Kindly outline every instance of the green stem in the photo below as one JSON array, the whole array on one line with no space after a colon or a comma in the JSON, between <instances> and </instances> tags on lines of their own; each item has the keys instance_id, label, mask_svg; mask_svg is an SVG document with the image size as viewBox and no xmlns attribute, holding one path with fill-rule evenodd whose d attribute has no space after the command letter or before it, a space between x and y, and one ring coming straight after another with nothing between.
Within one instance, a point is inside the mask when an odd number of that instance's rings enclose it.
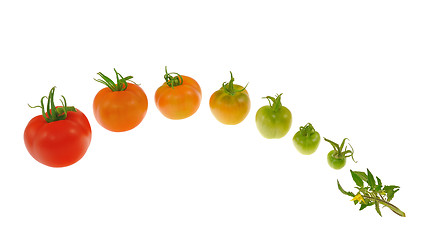
<instances>
[{"instance_id":1,"label":"green stem","mask_svg":"<svg viewBox=\"0 0 426 240\"><path fill-rule=\"evenodd\" d=\"M324 140L330 143L338 155L339 153L340 155L340 146L336 143L324 137Z\"/></svg>"},{"instance_id":2,"label":"green stem","mask_svg":"<svg viewBox=\"0 0 426 240\"><path fill-rule=\"evenodd\" d=\"M48 96L43 96L41 99L41 103L39 106L35 106L27 105L32 108L36 108L38 107L42 109L42 115L46 122L50 123L55 121L64 120L67 118L67 113L71 111L76 112L77 110L72 106L67 106L66 100L64 96L62 96L63 100L63 102L61 99L62 105L62 107L56 107L54 103L54 96L55 88L57 87L53 87L50 91ZM45 105L43 100L46 98L47 100L47 107L45 112Z\"/></svg>"},{"instance_id":3,"label":"green stem","mask_svg":"<svg viewBox=\"0 0 426 240\"><path fill-rule=\"evenodd\" d=\"M282 107L281 98L282 92L281 94L277 94L275 98L270 96L264 97L265 98L269 101L270 106L273 110L274 111L276 112L277 111ZM272 105L271 103L272 101Z\"/></svg>"},{"instance_id":4,"label":"green stem","mask_svg":"<svg viewBox=\"0 0 426 240\"><path fill-rule=\"evenodd\" d=\"M315 133L315 130L311 123L307 123L306 125L302 127L302 126L299 128L301 135L307 137Z\"/></svg>"},{"instance_id":5,"label":"green stem","mask_svg":"<svg viewBox=\"0 0 426 240\"><path fill-rule=\"evenodd\" d=\"M225 81L222 85L222 87L226 93L233 96L236 93L244 91L248 85L248 82L246 85L243 89L237 90L234 89L234 83L233 85L234 79L232 72L230 71L231 76L231 80L227 83Z\"/></svg>"},{"instance_id":6,"label":"green stem","mask_svg":"<svg viewBox=\"0 0 426 240\"><path fill-rule=\"evenodd\" d=\"M344 152L343 149L346 140L350 140L348 138L344 138L340 146L336 143L324 137L324 140L330 143L333 147L336 152L336 154L339 158L343 158L342 159L347 157L351 157L354 162L356 163L358 162L354 160L353 156L354 150L352 146L348 143L348 144L351 148L351 150L347 150L346 147Z\"/></svg>"},{"instance_id":7,"label":"green stem","mask_svg":"<svg viewBox=\"0 0 426 240\"><path fill-rule=\"evenodd\" d=\"M57 111L59 115L61 115L71 111L74 112L76 112L77 111L74 106L68 106L66 107L60 107L56 108Z\"/></svg>"},{"instance_id":8,"label":"green stem","mask_svg":"<svg viewBox=\"0 0 426 240\"><path fill-rule=\"evenodd\" d=\"M174 88L176 86L182 85L183 83L183 79L181 75L177 73L173 72L169 73L167 71L167 66L165 66L165 72L164 78L166 82L166 83L169 87ZM174 75L176 76L171 76Z\"/></svg>"},{"instance_id":9,"label":"green stem","mask_svg":"<svg viewBox=\"0 0 426 240\"><path fill-rule=\"evenodd\" d=\"M367 196L362 196L366 199L372 200L373 201L377 201L378 203L383 205L391 209L393 212L402 217L406 217L406 214L397 207L394 205L386 201L382 200L381 199Z\"/></svg>"},{"instance_id":10,"label":"green stem","mask_svg":"<svg viewBox=\"0 0 426 240\"><path fill-rule=\"evenodd\" d=\"M128 85L127 80L133 83L135 83L129 80L133 78L133 76L128 76L124 78L123 77L122 75L117 72L115 68L114 69L114 73L115 71L117 81L115 83L108 77L100 72L97 74L103 79L93 79L96 81L101 83L105 85L112 91L124 91L127 89Z\"/></svg>"}]
</instances>

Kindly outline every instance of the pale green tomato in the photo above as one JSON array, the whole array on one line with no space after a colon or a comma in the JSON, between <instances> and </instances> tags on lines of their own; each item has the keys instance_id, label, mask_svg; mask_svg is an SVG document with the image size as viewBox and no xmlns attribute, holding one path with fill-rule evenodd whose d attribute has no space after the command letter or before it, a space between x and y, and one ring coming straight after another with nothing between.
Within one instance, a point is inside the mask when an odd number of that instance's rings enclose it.
<instances>
[{"instance_id":1,"label":"pale green tomato","mask_svg":"<svg viewBox=\"0 0 426 240\"><path fill-rule=\"evenodd\" d=\"M292 121L292 115L290 111L286 107L282 106L281 101L281 93L274 98L270 96L266 97L270 103L270 105L261 107L257 112L255 118L257 127L262 136L268 139L278 139L283 137L287 134L291 127Z\"/></svg>"}]
</instances>

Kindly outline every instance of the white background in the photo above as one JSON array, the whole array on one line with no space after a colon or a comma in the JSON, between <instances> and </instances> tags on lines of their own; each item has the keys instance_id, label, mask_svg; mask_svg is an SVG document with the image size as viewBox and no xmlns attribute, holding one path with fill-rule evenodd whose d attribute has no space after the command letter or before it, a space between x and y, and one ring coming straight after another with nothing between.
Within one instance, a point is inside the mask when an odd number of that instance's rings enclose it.
<instances>
[{"instance_id":1,"label":"white background","mask_svg":"<svg viewBox=\"0 0 426 240\"><path fill-rule=\"evenodd\" d=\"M2 89L0 96L2 107L0 122L0 239L227 239L341 239L374 238L393 239L424 235L425 133L425 72L426 55L425 6L423 1L338 1L115 1L2 1L0 8L1 39L0 60ZM84 112L91 123L93 136L88 152L77 164L59 169L47 167L32 159L24 146L23 131L31 118L41 113L40 109L30 109L27 104L35 105L56 85L56 100L63 94L69 103ZM123 76L132 75L145 91L149 100L148 114L136 129L122 133L109 132L98 125L92 113L93 97L103 86L93 80L98 71L113 77L114 66ZM188 119L175 121L163 117L154 104L154 92L163 82L164 68L167 64L169 70L193 77L201 86L203 94L200 110ZM407 218L399 217L386 208L382 209L383 217L379 217L372 206L360 212L337 188L336 178L346 190L355 191L349 169L365 171L367 167L385 183L402 186L392 202L406 212ZM233 72L237 84L247 85L253 106L246 120L235 126L226 126L216 121L210 112L208 102L211 94L230 78L229 71ZM343 170L335 171L328 166L326 156L332 147L323 140L316 154L304 156L295 151L291 140L298 128L310 121L321 135L338 142L347 136L354 148L356 163L349 160ZM261 97L283 92L283 103L293 113L293 125L288 135L278 140L266 140L258 132L254 121L256 110L268 102Z\"/></svg>"}]
</instances>

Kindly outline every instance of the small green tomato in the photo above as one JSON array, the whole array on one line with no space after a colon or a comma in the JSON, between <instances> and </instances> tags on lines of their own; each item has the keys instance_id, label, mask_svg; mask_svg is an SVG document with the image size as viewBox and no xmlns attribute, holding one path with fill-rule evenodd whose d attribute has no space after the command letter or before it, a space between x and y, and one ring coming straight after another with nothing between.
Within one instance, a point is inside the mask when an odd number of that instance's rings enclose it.
<instances>
[{"instance_id":1,"label":"small green tomato","mask_svg":"<svg viewBox=\"0 0 426 240\"><path fill-rule=\"evenodd\" d=\"M321 137L320 139L320 134L316 131L315 130L311 123L307 123L304 127L301 126L299 131L294 135L293 139L293 143L295 147L301 154L308 155L313 154L317 149L320 143Z\"/></svg>"},{"instance_id":2,"label":"small green tomato","mask_svg":"<svg viewBox=\"0 0 426 240\"><path fill-rule=\"evenodd\" d=\"M344 138L340 146L336 143L328 139L324 138L324 140L328 142L333 146L334 150L332 150L328 153L327 158L329 166L337 170L342 168L345 166L347 157L351 157L354 162L356 163L356 162L353 157L354 150L353 150L352 146L348 143L352 150L347 150L346 146L343 152L343 150L344 144L345 146L345 141L350 139Z\"/></svg>"}]
</instances>

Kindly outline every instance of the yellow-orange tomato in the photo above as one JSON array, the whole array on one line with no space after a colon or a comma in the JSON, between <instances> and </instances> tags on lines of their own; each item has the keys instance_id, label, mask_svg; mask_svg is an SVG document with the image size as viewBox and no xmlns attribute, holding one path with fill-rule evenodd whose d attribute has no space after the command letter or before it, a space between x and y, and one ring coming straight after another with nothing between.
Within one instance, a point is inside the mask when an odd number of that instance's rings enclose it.
<instances>
[{"instance_id":1,"label":"yellow-orange tomato","mask_svg":"<svg viewBox=\"0 0 426 240\"><path fill-rule=\"evenodd\" d=\"M115 84L115 87L122 85L121 90L112 90L115 88L109 85L98 92L94 99L93 106L94 115L98 123L103 127L111 131L118 132L128 131L139 125L146 115L148 106L148 102L146 94L138 85L130 83L123 83L118 80L118 84Z\"/></svg>"},{"instance_id":2,"label":"yellow-orange tomato","mask_svg":"<svg viewBox=\"0 0 426 240\"><path fill-rule=\"evenodd\" d=\"M173 77L170 75L176 73L167 73L167 68L165 77L166 81L163 85L158 88L155 94L155 102L157 107L163 115L170 119L178 120L186 118L194 114L198 109L200 105L202 96L201 89L199 85L195 80L190 77L177 74L177 76Z\"/></svg>"},{"instance_id":3,"label":"yellow-orange tomato","mask_svg":"<svg viewBox=\"0 0 426 240\"><path fill-rule=\"evenodd\" d=\"M234 79L231 71L231 79L229 83L224 83L222 87L217 91L213 93L211 97L209 102L211 111L215 118L220 122L224 124L231 125L235 125L243 121L249 113L251 104L248 92L245 88L239 85L234 85L233 83Z\"/></svg>"}]
</instances>

